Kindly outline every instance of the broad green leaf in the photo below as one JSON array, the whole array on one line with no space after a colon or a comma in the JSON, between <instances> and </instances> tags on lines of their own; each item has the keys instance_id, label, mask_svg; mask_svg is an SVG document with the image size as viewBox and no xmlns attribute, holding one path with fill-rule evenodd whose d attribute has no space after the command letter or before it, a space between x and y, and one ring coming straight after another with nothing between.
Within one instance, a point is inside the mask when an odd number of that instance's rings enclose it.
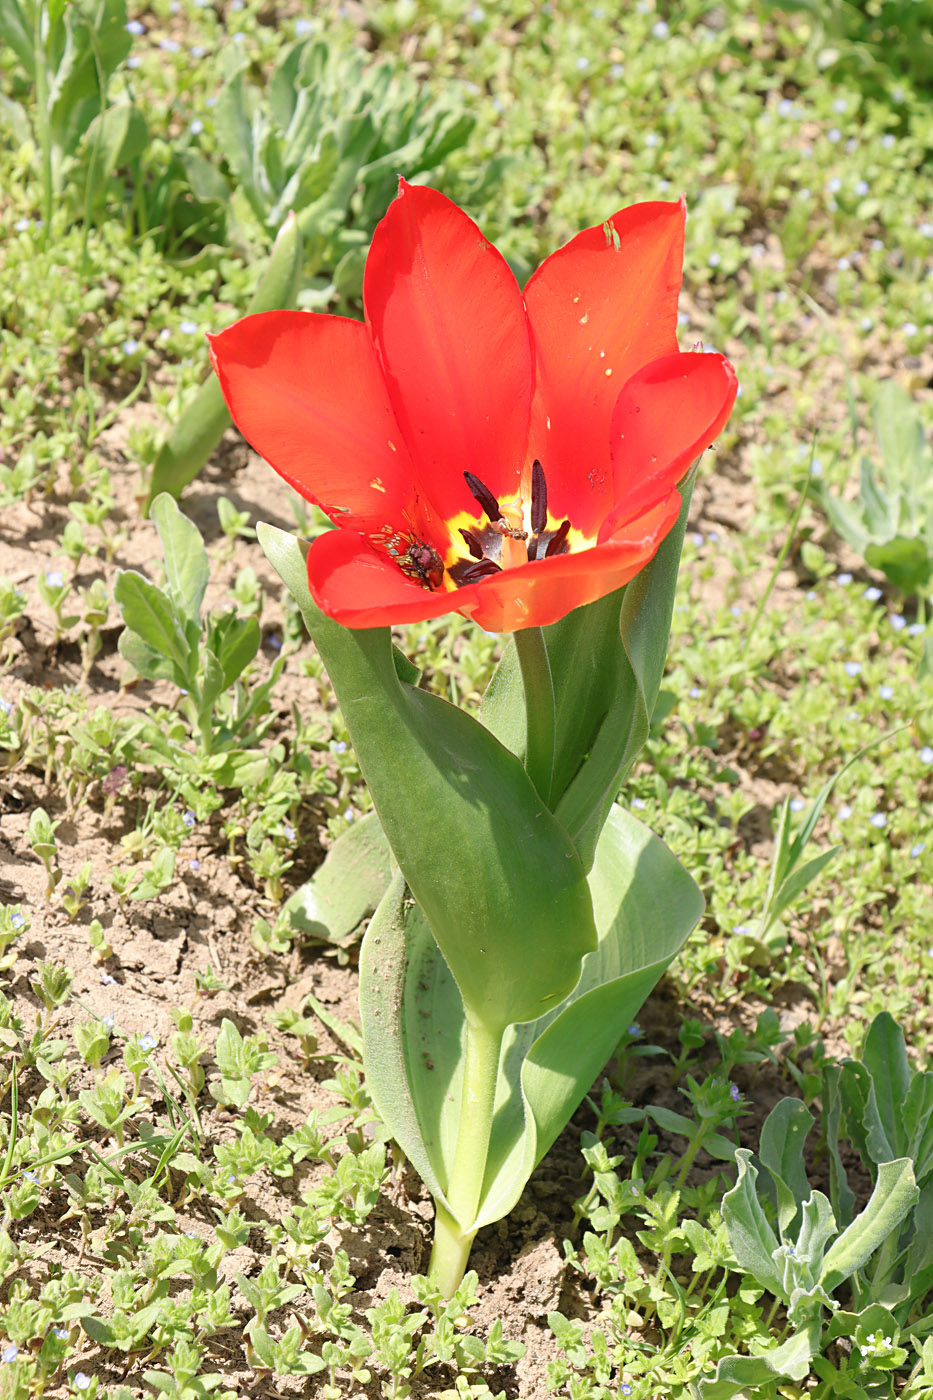
<instances>
[{"instance_id":1,"label":"broad green leaf","mask_svg":"<svg viewBox=\"0 0 933 1400\"><path fill-rule=\"evenodd\" d=\"M164 491L177 497L188 483L195 478L216 447L231 421L218 381L212 372L163 442L155 461L149 485L149 502ZM300 286L303 256L301 235L295 217L290 214L286 219L275 241L265 270L247 309L247 314L294 306Z\"/></svg>"},{"instance_id":2,"label":"broad green leaf","mask_svg":"<svg viewBox=\"0 0 933 1400\"><path fill-rule=\"evenodd\" d=\"M193 623L200 632L201 608L209 577L209 561L201 535L196 525L181 513L173 497L167 493L162 493L152 503L149 513L156 525L162 546L168 591L179 616L187 623Z\"/></svg>"},{"instance_id":3,"label":"broad green leaf","mask_svg":"<svg viewBox=\"0 0 933 1400\"><path fill-rule=\"evenodd\" d=\"M285 904L283 911L294 929L331 943L342 944L351 941L360 924L375 911L390 884L392 860L390 848L375 813L368 813L341 834L312 878L292 894Z\"/></svg>"},{"instance_id":4,"label":"broad green leaf","mask_svg":"<svg viewBox=\"0 0 933 1400\"><path fill-rule=\"evenodd\" d=\"M929 479L928 475L933 466L933 454L927 441L922 420L911 397L893 378L879 383L875 396L872 413L876 435L881 449L889 486L894 488L900 485L909 486Z\"/></svg>"},{"instance_id":5,"label":"broad green leaf","mask_svg":"<svg viewBox=\"0 0 933 1400\"><path fill-rule=\"evenodd\" d=\"M833 1314L827 1324L823 1339L825 1343L842 1338L854 1338L858 1329L862 1330L863 1334L870 1334L880 1330L884 1334L892 1329L892 1315L890 1309L879 1303L873 1303L857 1313L840 1309Z\"/></svg>"},{"instance_id":6,"label":"broad green leaf","mask_svg":"<svg viewBox=\"0 0 933 1400\"><path fill-rule=\"evenodd\" d=\"M84 140L88 158L84 179L83 197L88 207L93 209L114 171L130 163L144 150L148 139L147 125L141 111L129 102L112 104L95 117L87 129Z\"/></svg>"},{"instance_id":7,"label":"broad green leaf","mask_svg":"<svg viewBox=\"0 0 933 1400\"><path fill-rule=\"evenodd\" d=\"M933 559L926 544L921 539L899 536L886 541L870 543L865 547L864 556L870 566L883 572L895 587L908 594L918 594L926 588L933 572Z\"/></svg>"},{"instance_id":8,"label":"broad green leaf","mask_svg":"<svg viewBox=\"0 0 933 1400\"><path fill-rule=\"evenodd\" d=\"M114 588L114 598L121 610L125 624L151 648L166 658L173 667L173 678L180 687L191 688L193 659L181 622L172 603L161 590L141 575L131 570L119 572Z\"/></svg>"},{"instance_id":9,"label":"broad green leaf","mask_svg":"<svg viewBox=\"0 0 933 1400\"><path fill-rule=\"evenodd\" d=\"M776 1190L778 1222L782 1238L788 1238L799 1209L810 1194L803 1157L804 1144L812 1126L812 1118L806 1106L798 1099L784 1098L772 1109L762 1128L760 1137L759 1158L770 1174Z\"/></svg>"},{"instance_id":10,"label":"broad green leaf","mask_svg":"<svg viewBox=\"0 0 933 1400\"><path fill-rule=\"evenodd\" d=\"M565 1004L533 1024L509 1027L504 1040L488 1164L478 1219L463 1225L488 1224L506 1214L517 1201L531 1171L552 1144L608 1060L626 1028L702 913L702 900L692 880L662 843L628 814L615 807L604 829L590 881L600 938L598 949L585 958L580 981ZM417 906L405 899L404 883L398 878L372 920L362 946L360 990L367 1078L377 1109L429 1187L443 1205L456 1138L461 1093L463 1008L455 983Z\"/></svg>"},{"instance_id":11,"label":"broad green leaf","mask_svg":"<svg viewBox=\"0 0 933 1400\"><path fill-rule=\"evenodd\" d=\"M210 637L210 646L222 668L224 689L231 686L240 676L255 657L261 643L261 630L256 617L240 617L230 611L212 622Z\"/></svg>"},{"instance_id":12,"label":"broad green leaf","mask_svg":"<svg viewBox=\"0 0 933 1400\"><path fill-rule=\"evenodd\" d=\"M118 639L118 651L125 661L133 667L140 676L150 680L165 679L173 682L180 687L187 688L188 677L183 675L173 661L161 651L145 642L138 633L125 628Z\"/></svg>"},{"instance_id":13,"label":"broad green leaf","mask_svg":"<svg viewBox=\"0 0 933 1400\"><path fill-rule=\"evenodd\" d=\"M700 1400L730 1400L760 1386L769 1386L772 1394L777 1378L785 1378L799 1382L808 1379L812 1357L818 1352L820 1337L820 1323L815 1319L802 1330L794 1334L783 1344L757 1356L728 1356L720 1360L713 1378L700 1381L696 1388Z\"/></svg>"},{"instance_id":14,"label":"broad green leaf","mask_svg":"<svg viewBox=\"0 0 933 1400\"><path fill-rule=\"evenodd\" d=\"M14 53L31 79L35 79L35 51L31 21L17 0L0 0L0 38Z\"/></svg>"},{"instance_id":15,"label":"broad green leaf","mask_svg":"<svg viewBox=\"0 0 933 1400\"><path fill-rule=\"evenodd\" d=\"M888 1012L881 1012L873 1020L864 1041L861 1060L871 1075L877 1109L892 1156L907 1155L910 1138L910 1130L905 1121L904 1110L912 1080L912 1071L908 1060L904 1035L894 1018Z\"/></svg>"},{"instance_id":16,"label":"broad green leaf","mask_svg":"<svg viewBox=\"0 0 933 1400\"><path fill-rule=\"evenodd\" d=\"M739 1264L776 1297L786 1300L782 1281L775 1263L774 1256L780 1245L767 1220L756 1192L757 1171L751 1163L751 1152L740 1147L735 1153L738 1175L736 1185L723 1196L722 1214L727 1230L730 1245Z\"/></svg>"},{"instance_id":17,"label":"broad green leaf","mask_svg":"<svg viewBox=\"0 0 933 1400\"><path fill-rule=\"evenodd\" d=\"M818 1278L826 1246L831 1238L837 1234L837 1227L828 1198L821 1192L814 1190L808 1199L803 1202L801 1208L801 1224L795 1247L795 1252L799 1260L808 1267L814 1281Z\"/></svg>"},{"instance_id":18,"label":"broad green leaf","mask_svg":"<svg viewBox=\"0 0 933 1400\"><path fill-rule=\"evenodd\" d=\"M829 1293L865 1263L898 1227L918 1200L919 1194L910 1160L905 1158L879 1165L877 1181L871 1197L865 1208L836 1240L825 1255L820 1281Z\"/></svg>"},{"instance_id":19,"label":"broad green leaf","mask_svg":"<svg viewBox=\"0 0 933 1400\"><path fill-rule=\"evenodd\" d=\"M518 760L475 719L432 694L404 684L397 676L388 629L345 629L323 615L310 598L304 557L295 537L261 524L257 532L267 556L296 598L335 689L359 763L390 845L453 973L471 1015L490 1028L535 1019L564 999L579 979L581 958L597 944L591 900L579 860L563 829L544 806Z\"/></svg>"},{"instance_id":20,"label":"broad green leaf","mask_svg":"<svg viewBox=\"0 0 933 1400\"><path fill-rule=\"evenodd\" d=\"M914 1072L903 1106L903 1125L907 1138L906 1154L913 1160L918 1184L922 1186L933 1171L933 1072Z\"/></svg>"}]
</instances>

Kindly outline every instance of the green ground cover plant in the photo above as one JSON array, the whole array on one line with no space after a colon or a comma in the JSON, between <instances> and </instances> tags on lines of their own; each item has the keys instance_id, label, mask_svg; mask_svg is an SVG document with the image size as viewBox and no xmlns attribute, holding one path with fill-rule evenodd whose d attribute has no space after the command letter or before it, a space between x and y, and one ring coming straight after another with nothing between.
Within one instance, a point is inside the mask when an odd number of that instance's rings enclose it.
<instances>
[{"instance_id":1,"label":"green ground cover plant","mask_svg":"<svg viewBox=\"0 0 933 1400\"><path fill-rule=\"evenodd\" d=\"M148 7L0 0L0 1122L0 1396L439 1397L847 1397L933 1397L930 1132L933 969L933 752L928 505L933 321L930 74L918 3L810 8L750 3L488 5L394 0L350 8L156 0ZM359 318L362 259L401 173L455 198L503 251L522 284L547 252L622 204L687 195L689 214L679 340L728 354L742 387L733 418L695 483L660 695L622 799L627 813L661 836L704 895L704 916L506 1220L479 1233L465 1279L449 1300L428 1276L431 1202L374 1109L364 1066L357 996L360 941L391 875L356 756L327 671L253 534L259 521L312 540L328 522L282 487L230 430L194 456L146 518L160 448L183 423L209 373L206 339L250 309L288 207L303 217L294 304ZM400 626L394 644L421 671L420 687L478 716L502 644L461 617Z\"/></svg>"}]
</instances>

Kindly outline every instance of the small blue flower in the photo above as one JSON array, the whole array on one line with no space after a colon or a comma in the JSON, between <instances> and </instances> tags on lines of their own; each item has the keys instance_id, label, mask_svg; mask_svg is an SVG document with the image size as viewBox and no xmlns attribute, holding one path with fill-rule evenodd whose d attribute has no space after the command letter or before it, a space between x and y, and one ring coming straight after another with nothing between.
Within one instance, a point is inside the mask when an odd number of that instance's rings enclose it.
<instances>
[{"instance_id":1,"label":"small blue flower","mask_svg":"<svg viewBox=\"0 0 933 1400\"><path fill-rule=\"evenodd\" d=\"M139 55L132 54L127 57L126 62L127 68L134 70L140 68L142 61Z\"/></svg>"},{"instance_id":2,"label":"small blue flower","mask_svg":"<svg viewBox=\"0 0 933 1400\"><path fill-rule=\"evenodd\" d=\"M733 604L730 608L730 612L732 616L737 618L742 615L743 609L740 604Z\"/></svg>"},{"instance_id":3,"label":"small blue flower","mask_svg":"<svg viewBox=\"0 0 933 1400\"><path fill-rule=\"evenodd\" d=\"M833 177L828 181L827 186L828 191L832 194L838 193L842 187L842 180L838 177Z\"/></svg>"},{"instance_id":4,"label":"small blue flower","mask_svg":"<svg viewBox=\"0 0 933 1400\"><path fill-rule=\"evenodd\" d=\"M842 132L837 128L831 128L827 134L828 140L832 143L838 143L842 138Z\"/></svg>"},{"instance_id":5,"label":"small blue flower","mask_svg":"<svg viewBox=\"0 0 933 1400\"><path fill-rule=\"evenodd\" d=\"M123 342L122 349L124 353L128 356L136 354L139 348L139 342L134 338L129 338Z\"/></svg>"},{"instance_id":6,"label":"small blue flower","mask_svg":"<svg viewBox=\"0 0 933 1400\"><path fill-rule=\"evenodd\" d=\"M194 827L196 823L196 817L193 811L188 811L184 812L182 819L184 825L190 829Z\"/></svg>"},{"instance_id":7,"label":"small blue flower","mask_svg":"<svg viewBox=\"0 0 933 1400\"><path fill-rule=\"evenodd\" d=\"M895 138L893 134L889 133L885 133L881 139L881 144L884 149L891 149L895 144Z\"/></svg>"},{"instance_id":8,"label":"small blue flower","mask_svg":"<svg viewBox=\"0 0 933 1400\"><path fill-rule=\"evenodd\" d=\"M865 589L863 596L868 600L873 602L879 600L882 596L882 590L876 586L870 586Z\"/></svg>"},{"instance_id":9,"label":"small blue flower","mask_svg":"<svg viewBox=\"0 0 933 1400\"><path fill-rule=\"evenodd\" d=\"M731 1083L730 1088L730 1097L733 1102L738 1102L741 1097L741 1092L737 1085Z\"/></svg>"},{"instance_id":10,"label":"small blue flower","mask_svg":"<svg viewBox=\"0 0 933 1400\"><path fill-rule=\"evenodd\" d=\"M646 804L641 798L634 798L631 804L632 808L638 810L643 810Z\"/></svg>"},{"instance_id":11,"label":"small blue flower","mask_svg":"<svg viewBox=\"0 0 933 1400\"><path fill-rule=\"evenodd\" d=\"M891 700L894 695L894 690L892 686L888 685L883 685L879 687L879 694L880 698L886 701Z\"/></svg>"},{"instance_id":12,"label":"small blue flower","mask_svg":"<svg viewBox=\"0 0 933 1400\"><path fill-rule=\"evenodd\" d=\"M24 217L16 221L14 227L17 232L27 232L31 225L31 221L27 218Z\"/></svg>"},{"instance_id":13,"label":"small blue flower","mask_svg":"<svg viewBox=\"0 0 933 1400\"><path fill-rule=\"evenodd\" d=\"M906 620L902 615L896 614L889 615L889 621L891 626L894 630L899 632L906 627Z\"/></svg>"},{"instance_id":14,"label":"small blue flower","mask_svg":"<svg viewBox=\"0 0 933 1400\"><path fill-rule=\"evenodd\" d=\"M4 1363L12 1363L18 1355L18 1346L14 1343L9 1343L0 1354L0 1359Z\"/></svg>"},{"instance_id":15,"label":"small blue flower","mask_svg":"<svg viewBox=\"0 0 933 1400\"><path fill-rule=\"evenodd\" d=\"M733 933L740 935L740 936L749 934L750 930L749 926L742 924L738 924L733 927Z\"/></svg>"},{"instance_id":16,"label":"small blue flower","mask_svg":"<svg viewBox=\"0 0 933 1400\"><path fill-rule=\"evenodd\" d=\"M281 637L276 634L270 634L267 639L267 644L272 650L277 652L281 651L283 643Z\"/></svg>"},{"instance_id":17,"label":"small blue flower","mask_svg":"<svg viewBox=\"0 0 933 1400\"><path fill-rule=\"evenodd\" d=\"M295 828L289 823L287 821L284 825L284 833L287 840L293 841L296 836Z\"/></svg>"},{"instance_id":18,"label":"small blue flower","mask_svg":"<svg viewBox=\"0 0 933 1400\"><path fill-rule=\"evenodd\" d=\"M862 670L862 664L855 661L849 661L844 664L844 669L847 675L853 678L858 676Z\"/></svg>"},{"instance_id":19,"label":"small blue flower","mask_svg":"<svg viewBox=\"0 0 933 1400\"><path fill-rule=\"evenodd\" d=\"M109 1013L102 1018L102 1027L108 1035L113 1031L115 1022L114 1013Z\"/></svg>"},{"instance_id":20,"label":"small blue flower","mask_svg":"<svg viewBox=\"0 0 933 1400\"><path fill-rule=\"evenodd\" d=\"M848 110L848 104L845 98L840 97L833 101L833 109L836 113L841 115Z\"/></svg>"},{"instance_id":21,"label":"small blue flower","mask_svg":"<svg viewBox=\"0 0 933 1400\"><path fill-rule=\"evenodd\" d=\"M581 55L576 60L576 66L578 71L584 72L590 67L590 60L588 57Z\"/></svg>"},{"instance_id":22,"label":"small blue flower","mask_svg":"<svg viewBox=\"0 0 933 1400\"><path fill-rule=\"evenodd\" d=\"M55 1337L60 1340L66 1339L68 1335L67 1329L58 1326L54 1326L51 1331Z\"/></svg>"},{"instance_id":23,"label":"small blue flower","mask_svg":"<svg viewBox=\"0 0 933 1400\"><path fill-rule=\"evenodd\" d=\"M926 630L924 624L916 622L909 625L907 629L908 635L915 636L923 634Z\"/></svg>"},{"instance_id":24,"label":"small blue flower","mask_svg":"<svg viewBox=\"0 0 933 1400\"><path fill-rule=\"evenodd\" d=\"M657 20L652 27L652 33L655 38L661 40L665 39L669 37L670 31L668 24L663 20Z\"/></svg>"},{"instance_id":25,"label":"small blue flower","mask_svg":"<svg viewBox=\"0 0 933 1400\"><path fill-rule=\"evenodd\" d=\"M887 823L887 816L881 812L876 812L871 816L870 821L871 825L877 829L881 829L885 827Z\"/></svg>"},{"instance_id":26,"label":"small blue flower","mask_svg":"<svg viewBox=\"0 0 933 1400\"><path fill-rule=\"evenodd\" d=\"M797 812L804 810L806 804L803 798L793 798L790 803L790 811Z\"/></svg>"},{"instance_id":27,"label":"small blue flower","mask_svg":"<svg viewBox=\"0 0 933 1400\"><path fill-rule=\"evenodd\" d=\"M702 547L705 543L704 534L697 532L692 534L692 543L698 548Z\"/></svg>"},{"instance_id":28,"label":"small blue flower","mask_svg":"<svg viewBox=\"0 0 933 1400\"><path fill-rule=\"evenodd\" d=\"M654 132L648 132L644 139L645 145L650 148L654 148L658 146L660 142L660 137Z\"/></svg>"},{"instance_id":29,"label":"small blue flower","mask_svg":"<svg viewBox=\"0 0 933 1400\"><path fill-rule=\"evenodd\" d=\"M861 197L865 196L869 193L870 187L867 181L860 179L855 186L855 193Z\"/></svg>"},{"instance_id":30,"label":"small blue flower","mask_svg":"<svg viewBox=\"0 0 933 1400\"><path fill-rule=\"evenodd\" d=\"M617 81L621 77L624 71L623 65L619 63L613 63L610 68L610 77Z\"/></svg>"},{"instance_id":31,"label":"small blue flower","mask_svg":"<svg viewBox=\"0 0 933 1400\"><path fill-rule=\"evenodd\" d=\"M62 587L64 583L64 577L62 571L58 570L51 570L46 573L45 577L45 581L48 587L54 589Z\"/></svg>"},{"instance_id":32,"label":"small blue flower","mask_svg":"<svg viewBox=\"0 0 933 1400\"><path fill-rule=\"evenodd\" d=\"M840 257L836 262L836 266L838 270L843 271L849 270L851 267L851 263L848 257Z\"/></svg>"},{"instance_id":33,"label":"small blue flower","mask_svg":"<svg viewBox=\"0 0 933 1400\"><path fill-rule=\"evenodd\" d=\"M176 40L169 38L164 38L159 41L159 47L161 51L173 54L180 52L180 43Z\"/></svg>"},{"instance_id":34,"label":"small blue flower","mask_svg":"<svg viewBox=\"0 0 933 1400\"><path fill-rule=\"evenodd\" d=\"M340 740L342 741L332 741L330 745L331 751L337 754L341 754L347 751L347 742Z\"/></svg>"},{"instance_id":35,"label":"small blue flower","mask_svg":"<svg viewBox=\"0 0 933 1400\"><path fill-rule=\"evenodd\" d=\"M192 335L197 333L199 329L198 323L190 319L184 319L179 324L179 331L184 334L188 335ZM192 123L192 131L196 125L203 131L203 124L199 123Z\"/></svg>"},{"instance_id":36,"label":"small blue flower","mask_svg":"<svg viewBox=\"0 0 933 1400\"><path fill-rule=\"evenodd\" d=\"M836 577L835 582L839 585L844 587L852 583L853 577L851 573L847 572L841 572Z\"/></svg>"},{"instance_id":37,"label":"small blue flower","mask_svg":"<svg viewBox=\"0 0 933 1400\"><path fill-rule=\"evenodd\" d=\"M192 58L197 59L203 58L208 50L202 45L192 45L189 51ZM192 128L196 124L192 123Z\"/></svg>"},{"instance_id":38,"label":"small blue flower","mask_svg":"<svg viewBox=\"0 0 933 1400\"><path fill-rule=\"evenodd\" d=\"M929 765L933 764L933 747L928 746L924 746L920 753L920 758L923 763Z\"/></svg>"},{"instance_id":39,"label":"small blue flower","mask_svg":"<svg viewBox=\"0 0 933 1400\"><path fill-rule=\"evenodd\" d=\"M21 1174L24 1179L29 1181L34 1184L39 1184L39 1178L37 1174L30 1170L23 1170Z\"/></svg>"},{"instance_id":40,"label":"small blue flower","mask_svg":"<svg viewBox=\"0 0 933 1400\"><path fill-rule=\"evenodd\" d=\"M627 1031L628 1035L633 1038L639 1038L642 1034L641 1028L637 1022L634 1022L628 1026Z\"/></svg>"},{"instance_id":41,"label":"small blue flower","mask_svg":"<svg viewBox=\"0 0 933 1400\"><path fill-rule=\"evenodd\" d=\"M712 251L708 257L707 262L710 267L715 268L721 264L721 254L716 251Z\"/></svg>"},{"instance_id":42,"label":"small blue flower","mask_svg":"<svg viewBox=\"0 0 933 1400\"><path fill-rule=\"evenodd\" d=\"M10 922L13 928L17 930L23 928L26 924L26 917L18 910L12 913L10 917Z\"/></svg>"},{"instance_id":43,"label":"small blue flower","mask_svg":"<svg viewBox=\"0 0 933 1400\"><path fill-rule=\"evenodd\" d=\"M688 693L690 698L695 699L699 699L702 693L699 687L691 687Z\"/></svg>"},{"instance_id":44,"label":"small blue flower","mask_svg":"<svg viewBox=\"0 0 933 1400\"><path fill-rule=\"evenodd\" d=\"M838 814L838 819L841 821L847 821L852 815L853 810L850 805L844 804L840 808Z\"/></svg>"},{"instance_id":45,"label":"small blue flower","mask_svg":"<svg viewBox=\"0 0 933 1400\"><path fill-rule=\"evenodd\" d=\"M911 857L916 858L926 849L926 842L921 842L913 845L910 850ZM933 955L933 950L930 950Z\"/></svg>"},{"instance_id":46,"label":"small blue flower","mask_svg":"<svg viewBox=\"0 0 933 1400\"><path fill-rule=\"evenodd\" d=\"M861 329L865 332L868 332L872 330L874 326L874 321L870 316L866 316L861 319L860 324Z\"/></svg>"},{"instance_id":47,"label":"small blue flower","mask_svg":"<svg viewBox=\"0 0 933 1400\"><path fill-rule=\"evenodd\" d=\"M105 985L117 985L117 979L113 976L105 971L102 971L100 977L101 983Z\"/></svg>"},{"instance_id":48,"label":"small blue flower","mask_svg":"<svg viewBox=\"0 0 933 1400\"><path fill-rule=\"evenodd\" d=\"M189 859L189 867L192 871L197 872L200 868L200 863L197 858Z\"/></svg>"},{"instance_id":49,"label":"small blue flower","mask_svg":"<svg viewBox=\"0 0 933 1400\"><path fill-rule=\"evenodd\" d=\"M632 1386L626 1383L621 1383L619 1391L620 1396L629 1396L632 1391Z\"/></svg>"},{"instance_id":50,"label":"small blue flower","mask_svg":"<svg viewBox=\"0 0 933 1400\"><path fill-rule=\"evenodd\" d=\"M91 1384L91 1377L80 1371L74 1375L73 1384L77 1390L84 1391L90 1388Z\"/></svg>"},{"instance_id":51,"label":"small blue flower","mask_svg":"<svg viewBox=\"0 0 933 1400\"><path fill-rule=\"evenodd\" d=\"M345 819L348 823L352 823L356 818L356 814L354 810L348 808L344 815Z\"/></svg>"},{"instance_id":52,"label":"small blue flower","mask_svg":"<svg viewBox=\"0 0 933 1400\"><path fill-rule=\"evenodd\" d=\"M903 323L902 330L906 337L912 338L918 334L918 328L916 324L910 321Z\"/></svg>"},{"instance_id":53,"label":"small blue flower","mask_svg":"<svg viewBox=\"0 0 933 1400\"><path fill-rule=\"evenodd\" d=\"M138 1041L139 1048L145 1052L147 1052L155 1048L158 1044L157 1039L154 1034L146 1032Z\"/></svg>"},{"instance_id":54,"label":"small blue flower","mask_svg":"<svg viewBox=\"0 0 933 1400\"><path fill-rule=\"evenodd\" d=\"M134 36L143 36L146 32L146 27L140 20L132 20L126 23L125 28L126 32Z\"/></svg>"},{"instance_id":55,"label":"small blue flower","mask_svg":"<svg viewBox=\"0 0 933 1400\"><path fill-rule=\"evenodd\" d=\"M313 20L304 18L296 18L294 29L297 36L302 37L313 33L315 28Z\"/></svg>"},{"instance_id":56,"label":"small blue flower","mask_svg":"<svg viewBox=\"0 0 933 1400\"><path fill-rule=\"evenodd\" d=\"M817 592L811 589L806 591L805 595L806 601L811 601L815 600L817 596Z\"/></svg>"}]
</instances>

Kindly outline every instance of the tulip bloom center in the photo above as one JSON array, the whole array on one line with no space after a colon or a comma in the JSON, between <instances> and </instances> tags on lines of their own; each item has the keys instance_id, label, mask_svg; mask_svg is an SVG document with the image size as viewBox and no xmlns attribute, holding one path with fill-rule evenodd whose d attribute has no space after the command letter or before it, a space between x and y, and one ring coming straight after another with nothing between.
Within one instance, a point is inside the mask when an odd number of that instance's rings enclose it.
<instances>
[{"instance_id":1,"label":"tulip bloom center","mask_svg":"<svg viewBox=\"0 0 933 1400\"><path fill-rule=\"evenodd\" d=\"M485 515L479 524L465 511L447 523L447 544L442 550L414 532L402 534L388 525L371 537L375 546L386 553L405 574L433 592L443 588L450 591L492 576L510 568L571 552L572 547L587 544L579 531L573 531L569 518L556 522L548 515L546 475L539 459L532 464L530 501L523 501L520 495L501 501L473 472L463 472L465 484Z\"/></svg>"}]
</instances>

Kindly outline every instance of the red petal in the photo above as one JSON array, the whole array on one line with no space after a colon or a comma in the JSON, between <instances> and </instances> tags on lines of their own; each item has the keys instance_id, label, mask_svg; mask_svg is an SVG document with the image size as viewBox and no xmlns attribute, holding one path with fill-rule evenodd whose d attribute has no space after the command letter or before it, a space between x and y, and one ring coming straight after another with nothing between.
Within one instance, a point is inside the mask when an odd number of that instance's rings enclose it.
<instances>
[{"instance_id":1,"label":"red petal","mask_svg":"<svg viewBox=\"0 0 933 1400\"><path fill-rule=\"evenodd\" d=\"M524 292L535 341L537 385L532 414L529 457L539 457L546 472L551 512L556 517L567 516L585 533L594 533L613 500L608 437L612 413L622 385L644 364L676 349L677 300L682 274L685 208L683 201L641 203L618 212L601 225L586 230L548 258L532 276Z\"/></svg>"},{"instance_id":2,"label":"red petal","mask_svg":"<svg viewBox=\"0 0 933 1400\"><path fill-rule=\"evenodd\" d=\"M367 319L380 356L393 408L403 431L422 490L440 515L448 518L464 508L480 515L462 477L470 470L499 497L517 489L525 453L533 380L533 351L521 294L506 261L456 205L432 189L402 183L398 194L376 231L365 268L364 297Z\"/></svg>"},{"instance_id":3,"label":"red petal","mask_svg":"<svg viewBox=\"0 0 933 1400\"><path fill-rule=\"evenodd\" d=\"M245 317L210 339L211 357L234 422L249 442L292 486L343 525L363 530L400 522L413 503L413 471L399 427L394 418L372 343L364 325L346 318L296 311L274 311Z\"/></svg>"},{"instance_id":4,"label":"red petal","mask_svg":"<svg viewBox=\"0 0 933 1400\"><path fill-rule=\"evenodd\" d=\"M600 543L664 499L728 421L738 388L735 372L729 361L719 354L686 353L666 356L643 368L626 383L615 406L610 429L615 505L599 531Z\"/></svg>"}]
</instances>

